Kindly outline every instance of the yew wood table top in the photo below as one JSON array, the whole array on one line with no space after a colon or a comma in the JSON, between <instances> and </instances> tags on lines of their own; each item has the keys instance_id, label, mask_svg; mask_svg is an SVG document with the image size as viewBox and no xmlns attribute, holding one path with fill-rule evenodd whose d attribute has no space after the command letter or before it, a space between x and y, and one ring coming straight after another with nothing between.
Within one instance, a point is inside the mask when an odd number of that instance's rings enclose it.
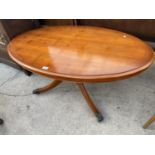
<instances>
[{"instance_id":1,"label":"yew wood table top","mask_svg":"<svg viewBox=\"0 0 155 155\"><path fill-rule=\"evenodd\" d=\"M153 61L153 50L145 43L139 39L131 35L121 32L113 30L102 28L97 27L75 26L55 26L53 27L49 27L37 29L24 33L16 37L10 42L8 46L8 50L9 54L12 59L23 67L29 70L48 77L60 80L66 80L80 82L101 82L110 81L127 78L141 72L150 66Z\"/></svg>"},{"instance_id":2,"label":"yew wood table top","mask_svg":"<svg viewBox=\"0 0 155 155\"><path fill-rule=\"evenodd\" d=\"M37 94L42 93L54 88L60 84L65 80L71 81L77 84L89 106L97 118L100 123L104 118L100 110L96 107L91 98L84 85L85 82L103 82L117 80L127 78L141 72L149 67L153 61L153 50L145 43L139 39L135 37L125 33L108 29L101 28L95 27L73 26L61 26L57 27L50 27L42 28L30 31L20 35L15 38L9 43L8 47L8 51L11 58L20 65L24 68L31 71L45 76L51 78L56 79L46 86L33 90L33 94Z\"/></svg>"}]
</instances>

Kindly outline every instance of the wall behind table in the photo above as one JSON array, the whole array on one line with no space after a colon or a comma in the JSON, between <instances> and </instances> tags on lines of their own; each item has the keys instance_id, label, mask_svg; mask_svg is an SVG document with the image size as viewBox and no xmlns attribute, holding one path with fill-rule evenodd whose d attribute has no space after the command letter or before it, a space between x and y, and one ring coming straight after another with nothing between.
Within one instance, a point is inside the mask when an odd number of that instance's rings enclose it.
<instances>
[{"instance_id":1,"label":"wall behind table","mask_svg":"<svg viewBox=\"0 0 155 155\"><path fill-rule=\"evenodd\" d=\"M41 19L39 20L42 26L43 25L54 26L59 25L74 25L76 20L72 19Z\"/></svg>"}]
</instances>

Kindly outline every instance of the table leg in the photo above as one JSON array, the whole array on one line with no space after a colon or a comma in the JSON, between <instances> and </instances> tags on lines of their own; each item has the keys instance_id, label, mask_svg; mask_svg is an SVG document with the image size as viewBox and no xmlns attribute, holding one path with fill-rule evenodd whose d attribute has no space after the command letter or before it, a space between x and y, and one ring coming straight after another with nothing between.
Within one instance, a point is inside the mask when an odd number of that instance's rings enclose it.
<instances>
[{"instance_id":1,"label":"table leg","mask_svg":"<svg viewBox=\"0 0 155 155\"><path fill-rule=\"evenodd\" d=\"M83 83L77 83L77 84L79 87L81 91L89 106L94 113L98 120L98 122L101 122L104 118L100 112L99 111L94 104L87 91Z\"/></svg>"},{"instance_id":2,"label":"table leg","mask_svg":"<svg viewBox=\"0 0 155 155\"><path fill-rule=\"evenodd\" d=\"M23 71L27 76L31 76L32 74L33 73L27 70L23 69Z\"/></svg>"},{"instance_id":3,"label":"table leg","mask_svg":"<svg viewBox=\"0 0 155 155\"><path fill-rule=\"evenodd\" d=\"M4 123L3 119L0 118L0 125L3 125Z\"/></svg>"},{"instance_id":4,"label":"table leg","mask_svg":"<svg viewBox=\"0 0 155 155\"><path fill-rule=\"evenodd\" d=\"M58 80L54 80L53 82L48 85L44 87L33 90L33 94L39 94L43 92L45 92L55 87L61 83L63 81Z\"/></svg>"},{"instance_id":5,"label":"table leg","mask_svg":"<svg viewBox=\"0 0 155 155\"><path fill-rule=\"evenodd\" d=\"M151 124L155 121L155 114L144 124L143 128L145 129Z\"/></svg>"}]
</instances>

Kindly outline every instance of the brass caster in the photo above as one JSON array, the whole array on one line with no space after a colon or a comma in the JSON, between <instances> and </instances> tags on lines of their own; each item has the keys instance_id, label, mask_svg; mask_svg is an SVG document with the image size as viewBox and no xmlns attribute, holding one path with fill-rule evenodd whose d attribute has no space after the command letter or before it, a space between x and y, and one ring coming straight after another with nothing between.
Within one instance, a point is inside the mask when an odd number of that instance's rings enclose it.
<instances>
[{"instance_id":1,"label":"brass caster","mask_svg":"<svg viewBox=\"0 0 155 155\"><path fill-rule=\"evenodd\" d=\"M36 88L35 91L34 89L32 93L35 94L40 94L40 90L39 92Z\"/></svg>"},{"instance_id":2,"label":"brass caster","mask_svg":"<svg viewBox=\"0 0 155 155\"><path fill-rule=\"evenodd\" d=\"M2 119L0 119L0 125L3 125L4 124L4 120Z\"/></svg>"},{"instance_id":3,"label":"brass caster","mask_svg":"<svg viewBox=\"0 0 155 155\"><path fill-rule=\"evenodd\" d=\"M101 113L97 112L98 113L95 113L96 118L97 117L98 122L102 122L104 119L103 115Z\"/></svg>"},{"instance_id":4,"label":"brass caster","mask_svg":"<svg viewBox=\"0 0 155 155\"><path fill-rule=\"evenodd\" d=\"M25 74L25 75L29 76L33 75L31 74L33 73L27 70L23 69L23 70Z\"/></svg>"}]
</instances>

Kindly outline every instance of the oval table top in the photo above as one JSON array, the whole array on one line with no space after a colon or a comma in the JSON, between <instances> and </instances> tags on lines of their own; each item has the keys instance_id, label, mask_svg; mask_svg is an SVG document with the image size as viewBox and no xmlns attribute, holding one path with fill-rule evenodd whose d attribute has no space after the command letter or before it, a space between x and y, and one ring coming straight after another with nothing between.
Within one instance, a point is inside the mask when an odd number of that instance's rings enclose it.
<instances>
[{"instance_id":1,"label":"oval table top","mask_svg":"<svg viewBox=\"0 0 155 155\"><path fill-rule=\"evenodd\" d=\"M139 73L149 67L153 61L153 50L145 43L139 39L131 35L121 32L109 29L101 28L97 27L83 26L55 26L53 27L48 27L36 29L22 34L16 37L9 43L8 48L8 52L11 58L20 65L28 70L48 77L62 80L66 80L80 82L101 82L110 81L127 78L134 75Z\"/></svg>"}]
</instances>

